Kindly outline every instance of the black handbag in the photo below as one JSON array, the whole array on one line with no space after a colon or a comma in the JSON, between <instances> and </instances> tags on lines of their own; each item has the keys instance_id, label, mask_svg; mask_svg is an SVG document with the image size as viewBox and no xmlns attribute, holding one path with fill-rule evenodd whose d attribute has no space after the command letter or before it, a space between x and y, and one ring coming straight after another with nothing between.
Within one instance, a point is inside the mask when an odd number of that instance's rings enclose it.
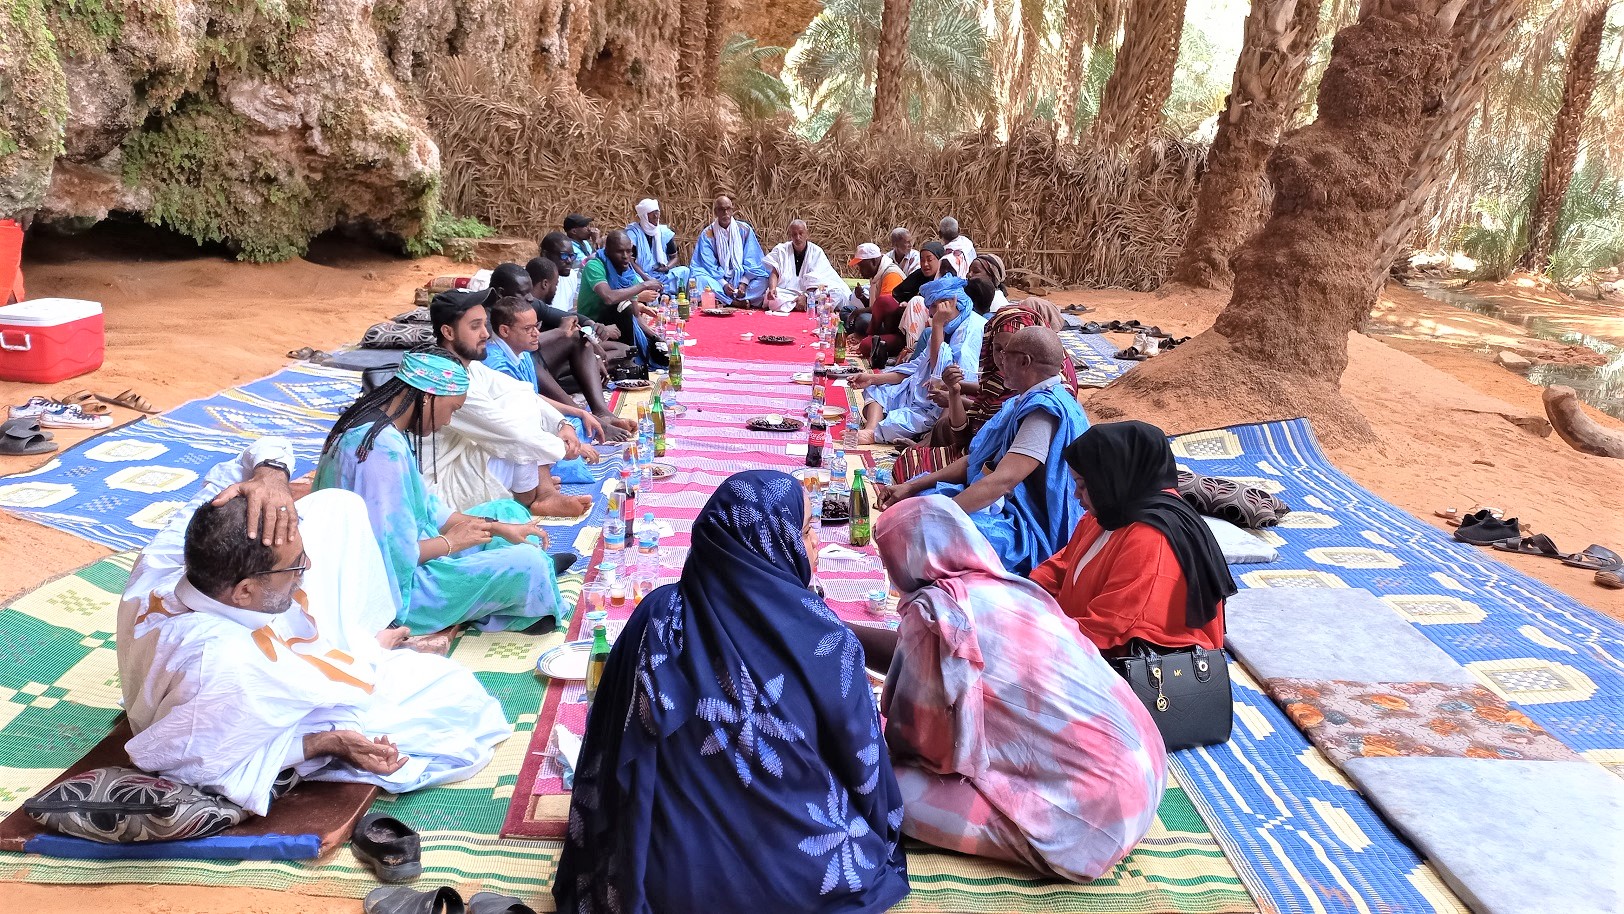
<instances>
[{"instance_id":1,"label":"black handbag","mask_svg":"<svg viewBox=\"0 0 1624 914\"><path fill-rule=\"evenodd\" d=\"M1222 651L1213 651L1200 647L1165 648L1133 638L1126 655L1110 659L1110 663L1127 682L1149 711L1163 738L1167 751L1172 751L1227 742L1233 727L1233 705L1227 661Z\"/></svg>"}]
</instances>

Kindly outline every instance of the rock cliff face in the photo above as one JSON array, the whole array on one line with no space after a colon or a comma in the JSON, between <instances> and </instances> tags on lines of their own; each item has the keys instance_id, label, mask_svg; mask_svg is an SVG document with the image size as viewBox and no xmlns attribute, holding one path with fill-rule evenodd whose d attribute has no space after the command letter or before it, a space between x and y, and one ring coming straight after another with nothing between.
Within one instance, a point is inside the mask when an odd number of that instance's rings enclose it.
<instances>
[{"instance_id":1,"label":"rock cliff face","mask_svg":"<svg viewBox=\"0 0 1624 914\"><path fill-rule=\"evenodd\" d=\"M520 85L576 82L610 98L663 99L674 93L677 0L220 0L0 0L0 216L16 215L72 224L98 220L115 211L132 212L201 240L225 242L249 260L281 259L302 253L310 237L335 225L357 225L397 238L411 251L427 244L438 205L441 160L417 93L442 61L459 58L495 79Z\"/></svg>"}]
</instances>

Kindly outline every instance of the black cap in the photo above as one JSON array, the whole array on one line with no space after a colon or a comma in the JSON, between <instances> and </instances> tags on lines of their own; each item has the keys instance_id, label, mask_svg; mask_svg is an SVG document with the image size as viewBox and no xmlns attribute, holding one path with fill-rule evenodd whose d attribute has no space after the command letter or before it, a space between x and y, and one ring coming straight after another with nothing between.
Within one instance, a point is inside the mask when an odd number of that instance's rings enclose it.
<instances>
[{"instance_id":1,"label":"black cap","mask_svg":"<svg viewBox=\"0 0 1624 914\"><path fill-rule=\"evenodd\" d=\"M563 219L563 228L566 232L590 226L594 220L590 217L579 213L572 213Z\"/></svg>"}]
</instances>

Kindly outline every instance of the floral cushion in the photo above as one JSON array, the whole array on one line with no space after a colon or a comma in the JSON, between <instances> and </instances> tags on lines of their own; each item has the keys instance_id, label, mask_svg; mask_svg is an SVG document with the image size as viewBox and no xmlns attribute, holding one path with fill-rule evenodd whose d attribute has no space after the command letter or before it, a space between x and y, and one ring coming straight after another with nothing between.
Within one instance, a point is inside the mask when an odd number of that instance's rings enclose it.
<instances>
[{"instance_id":1,"label":"floral cushion","mask_svg":"<svg viewBox=\"0 0 1624 914\"><path fill-rule=\"evenodd\" d=\"M1326 755L1339 764L1358 757L1440 757L1572 761L1580 757L1516 708L1483 687L1431 682L1383 683L1273 678L1264 681L1267 692Z\"/></svg>"}]
</instances>

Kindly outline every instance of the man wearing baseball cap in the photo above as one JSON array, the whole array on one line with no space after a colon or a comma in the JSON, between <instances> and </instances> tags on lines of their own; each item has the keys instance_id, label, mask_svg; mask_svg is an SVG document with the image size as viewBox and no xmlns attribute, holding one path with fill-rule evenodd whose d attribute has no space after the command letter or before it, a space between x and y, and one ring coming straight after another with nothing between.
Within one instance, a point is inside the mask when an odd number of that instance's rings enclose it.
<instances>
[{"instance_id":1,"label":"man wearing baseball cap","mask_svg":"<svg viewBox=\"0 0 1624 914\"><path fill-rule=\"evenodd\" d=\"M881 268L884 255L878 245L866 242L859 246L848 264L856 268L864 283L856 288L848 306L842 311L849 333L854 337L856 351L868 358L873 342L863 342L872 337L896 336L902 312L891 293L905 279L901 271L892 265L882 273ZM900 347L900 338L888 341L894 354Z\"/></svg>"}]
</instances>

